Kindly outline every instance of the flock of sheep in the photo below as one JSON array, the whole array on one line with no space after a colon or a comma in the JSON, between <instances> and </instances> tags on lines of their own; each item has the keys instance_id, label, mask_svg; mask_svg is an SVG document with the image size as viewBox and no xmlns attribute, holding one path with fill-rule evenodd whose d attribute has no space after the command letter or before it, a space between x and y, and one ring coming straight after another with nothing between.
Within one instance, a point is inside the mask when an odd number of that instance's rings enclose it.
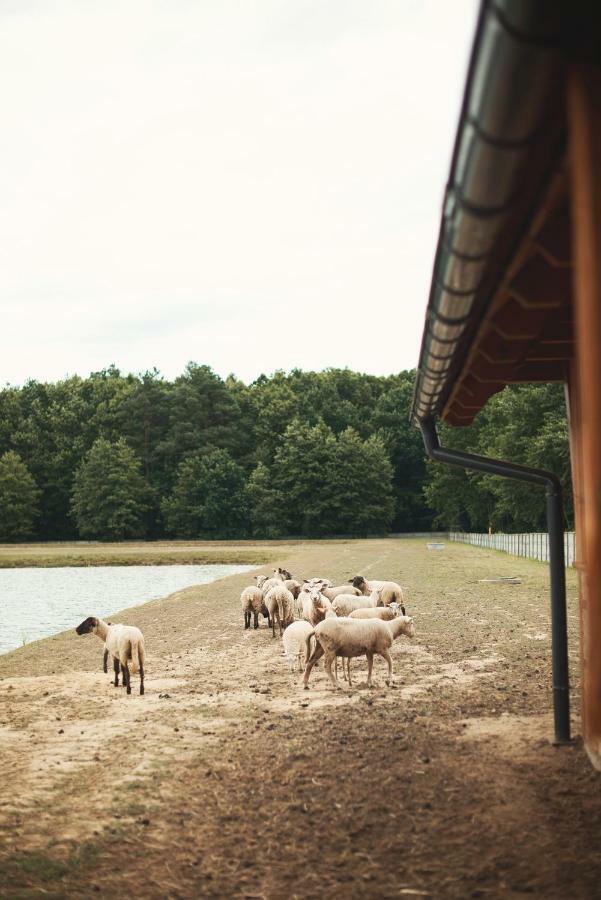
<instances>
[{"instance_id":1,"label":"flock of sheep","mask_svg":"<svg viewBox=\"0 0 601 900\"><path fill-rule=\"evenodd\" d=\"M304 686L307 690L311 671L319 659L325 655L325 668L333 687L338 688L338 657L342 658L343 675L351 687L350 658L366 655L368 666L367 686L372 687L373 655L381 655L388 664L387 684L392 684L393 666L390 650L393 640L402 635L414 637L413 619L405 615L402 590L397 583L386 581L368 581L358 574L347 585L334 586L330 580L323 578L305 579L302 585L285 569L276 568L271 576L255 576L256 585L245 588L240 595L245 629L250 628L252 617L255 629L259 627L259 615L266 617L274 638L276 622L283 642L283 649L292 670L298 665L299 671L304 670ZM311 653L311 639L316 645ZM335 674L331 669L335 662Z\"/></svg>"},{"instance_id":2,"label":"flock of sheep","mask_svg":"<svg viewBox=\"0 0 601 900\"><path fill-rule=\"evenodd\" d=\"M361 576L355 576L347 585L335 586L326 578L305 579L302 585L283 568L274 569L272 576L255 576L256 585L245 588L241 595L245 629L249 628L253 617L255 629L259 627L258 615L266 616L274 638L276 621L292 671L297 664L301 672L304 664L304 686L307 690L310 672L322 655L328 676L334 687L338 687L338 657L342 658L343 676L351 686L350 658L366 655L368 664L367 686L372 687L373 655L381 655L388 664L388 684L392 683L393 665L389 650L394 640L401 635L414 636L413 619L405 615L402 591L397 583L386 581L367 581ZM103 668L106 674L109 655L113 661L114 685L119 686L119 672L127 694L131 693L130 675L140 672L140 694L144 694L144 674L145 648L143 634L137 627L108 623L97 617L87 617L75 630L80 635L95 633L104 643ZM311 653L311 639L316 645Z\"/></svg>"}]
</instances>

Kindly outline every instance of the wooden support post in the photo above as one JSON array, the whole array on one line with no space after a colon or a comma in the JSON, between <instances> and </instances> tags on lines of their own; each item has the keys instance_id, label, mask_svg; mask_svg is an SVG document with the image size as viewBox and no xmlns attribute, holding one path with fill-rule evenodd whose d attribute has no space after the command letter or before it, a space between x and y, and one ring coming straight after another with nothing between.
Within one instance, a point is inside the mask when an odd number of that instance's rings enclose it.
<instances>
[{"instance_id":1,"label":"wooden support post","mask_svg":"<svg viewBox=\"0 0 601 900\"><path fill-rule=\"evenodd\" d=\"M594 66L575 65L568 74L568 114L574 273L574 307L576 346L576 363L570 387L570 397L573 458L576 462L574 481L576 505L581 601L583 688L583 730L586 749L594 766L601 770L601 72Z\"/></svg>"}]
</instances>

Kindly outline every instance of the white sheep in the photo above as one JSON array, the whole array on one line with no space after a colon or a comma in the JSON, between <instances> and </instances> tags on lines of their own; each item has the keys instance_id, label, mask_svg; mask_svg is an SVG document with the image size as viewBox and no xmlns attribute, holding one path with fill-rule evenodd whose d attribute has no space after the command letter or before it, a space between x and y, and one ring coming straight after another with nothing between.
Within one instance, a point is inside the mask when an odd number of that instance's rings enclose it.
<instances>
[{"instance_id":1,"label":"white sheep","mask_svg":"<svg viewBox=\"0 0 601 900\"><path fill-rule=\"evenodd\" d=\"M413 637L414 633L413 619L405 616L399 616L389 623L378 619L366 620L357 620L349 618L327 618L316 626L306 639L307 649L312 635L316 638L317 644L306 666L304 677L304 688L308 689L309 675L316 662L325 654L325 667L333 687L339 687L332 674L332 664L337 656L349 658L366 655L368 663L367 686L372 687L371 679L374 655L381 655L388 663L388 675L387 684L392 684L393 665L389 650L394 640L402 634ZM349 687L351 685L349 669Z\"/></svg>"},{"instance_id":2,"label":"white sheep","mask_svg":"<svg viewBox=\"0 0 601 900\"><path fill-rule=\"evenodd\" d=\"M91 632L97 635L105 643L104 668L106 672L107 651L112 657L115 676L114 685L118 687L119 665L121 668L123 684L126 688L127 694L131 694L130 675L130 667L134 674L139 671L140 677L140 694L144 695L144 674L145 646L142 632L137 627L120 624L109 624L96 617L88 617L75 629L78 635L83 635Z\"/></svg>"},{"instance_id":3,"label":"white sheep","mask_svg":"<svg viewBox=\"0 0 601 900\"><path fill-rule=\"evenodd\" d=\"M331 602L340 595L345 594L352 594L356 596L361 596L362 592L356 587L350 587L348 585L344 585L333 587L322 586L321 591Z\"/></svg>"},{"instance_id":4,"label":"white sheep","mask_svg":"<svg viewBox=\"0 0 601 900\"><path fill-rule=\"evenodd\" d=\"M244 624L245 630L250 628L251 618L251 613L254 618L254 629L259 628L258 617L259 613L268 614L263 601L263 592L258 588L253 586L249 586L242 591L240 599L244 616Z\"/></svg>"},{"instance_id":5,"label":"white sheep","mask_svg":"<svg viewBox=\"0 0 601 900\"><path fill-rule=\"evenodd\" d=\"M355 609L348 614L348 617L352 619L380 619L384 621L391 621L399 614L393 606L385 606L387 607L363 608Z\"/></svg>"},{"instance_id":6,"label":"white sheep","mask_svg":"<svg viewBox=\"0 0 601 900\"><path fill-rule=\"evenodd\" d=\"M305 584L309 587L315 587L321 585L327 587L332 587L334 583L330 580L325 578L319 577L315 577L310 579L304 579L303 589L306 589Z\"/></svg>"},{"instance_id":7,"label":"white sheep","mask_svg":"<svg viewBox=\"0 0 601 900\"><path fill-rule=\"evenodd\" d=\"M392 603L397 603L401 608L403 616L405 613L404 601L402 589L397 583L390 581L365 580L364 576L358 575L350 579L350 583L355 587L359 589L362 594L367 595L371 594L376 590L381 591L381 601L380 605L388 606Z\"/></svg>"},{"instance_id":8,"label":"white sheep","mask_svg":"<svg viewBox=\"0 0 601 900\"><path fill-rule=\"evenodd\" d=\"M270 577L262 576L253 576L257 582L257 586L262 590L264 595L266 595L268 591L275 587L281 586L285 581L279 576L274 576Z\"/></svg>"},{"instance_id":9,"label":"white sheep","mask_svg":"<svg viewBox=\"0 0 601 900\"><path fill-rule=\"evenodd\" d=\"M281 582L278 586L274 586L265 594L264 601L268 612L271 618L272 630L272 636L275 637L275 622L277 618L280 636L282 636L283 629L294 621L294 599L292 595Z\"/></svg>"},{"instance_id":10,"label":"white sheep","mask_svg":"<svg viewBox=\"0 0 601 900\"><path fill-rule=\"evenodd\" d=\"M294 671L295 666L298 662L298 668L301 672L310 656L310 650L307 645L306 638L313 630L312 624L304 620L299 620L288 625L283 634L283 645L284 653L290 665L290 670Z\"/></svg>"},{"instance_id":11,"label":"white sheep","mask_svg":"<svg viewBox=\"0 0 601 900\"><path fill-rule=\"evenodd\" d=\"M332 610L332 605L328 599L318 588L312 588L302 592L299 596L299 600L302 601L302 618L306 620L313 626L324 619L328 610Z\"/></svg>"},{"instance_id":12,"label":"white sheep","mask_svg":"<svg viewBox=\"0 0 601 900\"><path fill-rule=\"evenodd\" d=\"M341 594L336 597L332 603L332 607L338 616L344 617L349 616L350 612L358 609L374 607L381 605L379 601L379 594L374 591L370 597L366 597L362 595L358 596L350 594Z\"/></svg>"}]
</instances>

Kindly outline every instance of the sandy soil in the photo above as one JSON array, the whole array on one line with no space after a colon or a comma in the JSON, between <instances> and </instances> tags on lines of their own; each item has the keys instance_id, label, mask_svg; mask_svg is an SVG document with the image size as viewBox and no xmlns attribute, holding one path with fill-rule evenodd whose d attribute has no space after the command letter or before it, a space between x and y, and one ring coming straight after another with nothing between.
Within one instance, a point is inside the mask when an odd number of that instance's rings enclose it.
<instances>
[{"instance_id":1,"label":"sandy soil","mask_svg":"<svg viewBox=\"0 0 601 900\"><path fill-rule=\"evenodd\" d=\"M448 542L443 552L427 552L425 541L390 540L297 545L280 561L298 575L327 574L339 581L359 572L400 581L418 630L413 642L403 637L394 646L396 685L386 688L383 661L375 661L376 690L365 688L365 663L355 663L355 690L330 690L321 666L313 672L310 691L304 691L265 625L245 633L238 597L249 576L236 576L136 608L121 618L142 627L148 644L146 694L127 697L101 670L102 644L93 636L60 635L0 657L0 896L5 897L83 897L126 893L137 898L243 897L247 898L496 897L592 898L601 896L601 782L586 758L579 737L568 747L553 747L547 571L544 565ZM578 736L577 606L574 573L569 573L573 722ZM479 578L520 575L520 585L481 584Z\"/></svg>"}]
</instances>

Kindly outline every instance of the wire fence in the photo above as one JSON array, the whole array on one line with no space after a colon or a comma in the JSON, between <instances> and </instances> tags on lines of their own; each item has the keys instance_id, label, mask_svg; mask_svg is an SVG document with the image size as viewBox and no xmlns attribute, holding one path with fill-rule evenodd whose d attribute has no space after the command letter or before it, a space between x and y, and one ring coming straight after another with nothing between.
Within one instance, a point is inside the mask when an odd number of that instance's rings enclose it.
<instances>
[{"instance_id":1,"label":"wire fence","mask_svg":"<svg viewBox=\"0 0 601 900\"><path fill-rule=\"evenodd\" d=\"M549 537L547 533L528 533L510 534L498 533L492 534L476 533L450 532L448 536L449 540L467 543L484 548L498 550L512 555L524 557L546 562L549 560ZM565 532L564 537L564 545L565 563L567 567L573 566L576 556L575 532Z\"/></svg>"}]
</instances>

